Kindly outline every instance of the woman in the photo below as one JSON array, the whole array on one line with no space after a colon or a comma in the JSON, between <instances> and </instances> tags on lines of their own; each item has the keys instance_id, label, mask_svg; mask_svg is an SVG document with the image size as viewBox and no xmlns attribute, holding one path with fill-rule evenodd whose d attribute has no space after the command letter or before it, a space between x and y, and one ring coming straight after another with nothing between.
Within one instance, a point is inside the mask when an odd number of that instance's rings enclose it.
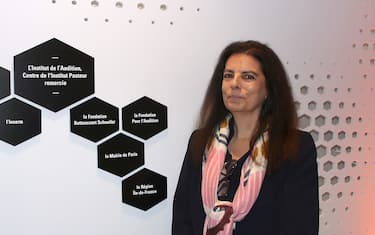
<instances>
[{"instance_id":1,"label":"woman","mask_svg":"<svg viewBox=\"0 0 375 235\"><path fill-rule=\"evenodd\" d=\"M210 82L201 111L199 127L191 136L175 194L173 209L172 234L179 235L245 234L258 235L314 235L318 234L319 220L319 212L316 152L314 142L308 133L297 130L297 116L286 72L278 56L267 46L254 40L244 42L235 42L226 47L221 54Z\"/></svg>"}]
</instances>

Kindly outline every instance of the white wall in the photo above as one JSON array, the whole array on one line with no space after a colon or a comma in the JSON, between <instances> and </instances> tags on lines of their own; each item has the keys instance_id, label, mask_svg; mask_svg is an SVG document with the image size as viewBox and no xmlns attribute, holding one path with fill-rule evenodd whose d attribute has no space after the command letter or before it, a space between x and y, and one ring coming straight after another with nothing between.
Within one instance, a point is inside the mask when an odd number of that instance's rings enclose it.
<instances>
[{"instance_id":1,"label":"white wall","mask_svg":"<svg viewBox=\"0 0 375 235\"><path fill-rule=\"evenodd\" d=\"M146 212L121 203L121 179L97 168L96 145L69 132L69 107L61 111L54 113L34 104L42 110L42 134L15 147L0 141L0 234L169 234L173 196L188 137L193 128L206 86L220 51L225 45L234 40L256 39L267 43L280 55L290 75L296 99L300 104L299 115L308 115L311 122L304 130L316 130L318 138L315 144L325 146L328 153L319 159L319 171L322 184L320 188L321 202L321 234L375 234L375 228L372 224L375 215L374 190L375 163L373 159L375 133L374 114L375 63L370 60L375 58L375 5L373 0L317 0L251 1L243 0L221 1L208 0L170 1L143 1L144 9L139 9L136 1L122 1L123 8L115 7L116 1L99 1L99 7L93 7L88 0L67 1L63 0L27 1L2 1L0 20L0 66L9 69L13 77L13 56L55 37L95 58L95 96L100 98L120 108L145 95L168 106L168 129L145 142L145 167L168 177L168 198ZM317 126L314 119L320 115L325 116L325 125ZM333 157L330 149L336 145L340 146L341 153ZM327 101L331 101L331 108L325 110L322 104ZM338 177L338 184L331 185L331 179L334 175ZM339 123L335 125L330 120L335 116L339 116ZM332 163L332 170L324 171L324 165ZM346 132L345 139L337 138L340 131ZM300 93L303 86L309 87L307 94ZM1 102L13 97L17 97L28 103L32 103L14 95L12 88L12 95ZM332 140L329 136L324 137L326 131L332 131ZM166 4L167 10L160 10L160 4ZM316 107L308 106L311 101L316 102ZM317 87L324 87L323 93L317 91ZM348 116L352 117L351 123L345 122ZM350 176L350 182L345 182L345 176ZM357 137L352 137L352 132L357 132ZM351 152L345 150L350 146Z\"/></svg>"}]
</instances>

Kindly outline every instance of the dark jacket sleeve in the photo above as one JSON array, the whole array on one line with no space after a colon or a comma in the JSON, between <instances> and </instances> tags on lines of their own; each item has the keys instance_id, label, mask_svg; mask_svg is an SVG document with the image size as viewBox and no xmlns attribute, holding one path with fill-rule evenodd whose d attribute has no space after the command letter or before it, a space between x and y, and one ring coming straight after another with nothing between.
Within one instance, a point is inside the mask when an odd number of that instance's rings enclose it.
<instances>
[{"instance_id":1,"label":"dark jacket sleeve","mask_svg":"<svg viewBox=\"0 0 375 235\"><path fill-rule=\"evenodd\" d=\"M189 181L191 176L192 166L191 158L190 154L191 150L191 144L194 133L193 133L190 138L186 154L185 155L178 182L174 197L173 205L172 226L172 235L189 235L193 234L193 227L191 219L191 212L189 206Z\"/></svg>"},{"instance_id":2,"label":"dark jacket sleeve","mask_svg":"<svg viewBox=\"0 0 375 235\"><path fill-rule=\"evenodd\" d=\"M288 172L281 198L281 204L280 235L317 235L319 228L319 207L318 180L316 150L313 140L310 134L304 132L301 133L299 153L296 159L289 162Z\"/></svg>"}]
</instances>

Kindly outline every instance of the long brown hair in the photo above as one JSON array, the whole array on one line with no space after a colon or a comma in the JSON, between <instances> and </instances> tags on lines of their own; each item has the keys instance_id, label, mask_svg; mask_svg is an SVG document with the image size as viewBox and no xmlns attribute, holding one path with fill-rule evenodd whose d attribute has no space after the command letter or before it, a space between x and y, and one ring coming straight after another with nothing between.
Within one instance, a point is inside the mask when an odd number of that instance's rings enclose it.
<instances>
[{"instance_id":1,"label":"long brown hair","mask_svg":"<svg viewBox=\"0 0 375 235\"><path fill-rule=\"evenodd\" d=\"M255 142L264 131L268 130L269 138L266 147L266 156L268 160L268 174L277 169L284 160L291 158L295 155L297 144L297 116L294 104L292 93L287 74L279 58L273 50L264 44L256 41L241 41L231 43L222 51L207 89L206 94L201 109L200 118L198 128L203 130L203 137L199 138L204 142L199 144L198 148L203 148L213 138L213 134L216 127L226 116L229 112L224 105L222 94L222 82L225 65L229 57L234 54L245 54L253 57L260 63L262 71L265 76L266 80L267 97L262 106L256 130L249 144L250 150Z\"/></svg>"}]
</instances>

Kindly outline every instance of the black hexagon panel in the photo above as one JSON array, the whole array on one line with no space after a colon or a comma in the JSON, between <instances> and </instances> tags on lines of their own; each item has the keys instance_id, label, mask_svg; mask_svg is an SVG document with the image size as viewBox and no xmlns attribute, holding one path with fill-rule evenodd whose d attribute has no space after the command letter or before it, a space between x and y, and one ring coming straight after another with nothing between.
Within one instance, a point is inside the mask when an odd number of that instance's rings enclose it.
<instances>
[{"instance_id":1,"label":"black hexagon panel","mask_svg":"<svg viewBox=\"0 0 375 235\"><path fill-rule=\"evenodd\" d=\"M167 128L167 107L145 96L128 105L122 109L123 129L124 130L146 140L162 131Z\"/></svg>"},{"instance_id":2,"label":"black hexagon panel","mask_svg":"<svg viewBox=\"0 0 375 235\"><path fill-rule=\"evenodd\" d=\"M41 133L41 111L38 109L15 98L13 98L1 104L0 105L0 139L6 142L15 146Z\"/></svg>"},{"instance_id":3,"label":"black hexagon panel","mask_svg":"<svg viewBox=\"0 0 375 235\"><path fill-rule=\"evenodd\" d=\"M116 107L96 97L95 97L75 107L70 110L70 124L71 132L94 142L96 142L113 133L119 130L119 109Z\"/></svg>"},{"instance_id":4,"label":"black hexagon panel","mask_svg":"<svg viewBox=\"0 0 375 235\"><path fill-rule=\"evenodd\" d=\"M159 174L148 169L144 168L138 172L122 181L122 202L143 210L147 210L154 206L162 201L167 198L167 178Z\"/></svg>"},{"instance_id":5,"label":"black hexagon panel","mask_svg":"<svg viewBox=\"0 0 375 235\"><path fill-rule=\"evenodd\" d=\"M19 54L14 57L14 81L15 93L44 107L52 111L56 112L94 93L94 58L80 51L57 39L54 38Z\"/></svg>"},{"instance_id":6,"label":"black hexagon panel","mask_svg":"<svg viewBox=\"0 0 375 235\"><path fill-rule=\"evenodd\" d=\"M141 142L121 133L98 145L98 166L99 168L116 175L122 177L134 170L144 165L144 144Z\"/></svg>"},{"instance_id":7,"label":"black hexagon panel","mask_svg":"<svg viewBox=\"0 0 375 235\"><path fill-rule=\"evenodd\" d=\"M10 95L10 71L4 68L0 67L0 99L1 99Z\"/></svg>"}]
</instances>

